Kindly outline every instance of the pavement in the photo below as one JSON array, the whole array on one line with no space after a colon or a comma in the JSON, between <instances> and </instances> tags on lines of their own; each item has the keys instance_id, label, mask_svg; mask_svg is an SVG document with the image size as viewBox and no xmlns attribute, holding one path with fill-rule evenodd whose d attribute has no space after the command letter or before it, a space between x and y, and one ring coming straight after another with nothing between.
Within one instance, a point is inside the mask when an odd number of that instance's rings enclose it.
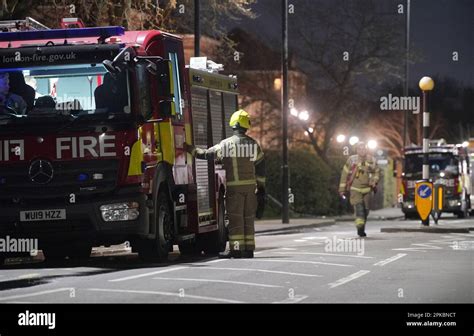
<instances>
[{"instance_id":1,"label":"pavement","mask_svg":"<svg viewBox=\"0 0 474 336\"><path fill-rule=\"evenodd\" d=\"M113 255L96 254L83 265L59 264L53 265L37 261L5 266L0 273L0 303L290 303L474 303L472 259L474 251L474 233L459 233L381 232L382 228L412 225L417 226L419 221L383 220L370 220L367 225L368 238L358 238L352 222L336 221L330 225L317 225L323 223L308 219L293 222L303 228L281 231L278 223L256 224L263 229L256 237L257 250L253 259L218 259L214 256L181 256L176 247L166 263L146 263L130 252ZM473 221L469 219L443 218L438 225L454 225L470 227ZM279 231L263 232L270 229Z\"/></svg>"}]
</instances>

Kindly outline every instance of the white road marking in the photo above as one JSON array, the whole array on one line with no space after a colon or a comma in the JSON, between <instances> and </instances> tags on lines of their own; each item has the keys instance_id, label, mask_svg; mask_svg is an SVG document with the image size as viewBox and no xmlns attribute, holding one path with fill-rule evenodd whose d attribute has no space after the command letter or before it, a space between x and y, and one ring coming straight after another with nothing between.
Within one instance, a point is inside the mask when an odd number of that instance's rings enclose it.
<instances>
[{"instance_id":1,"label":"white road marking","mask_svg":"<svg viewBox=\"0 0 474 336\"><path fill-rule=\"evenodd\" d=\"M294 242L306 242L306 240L304 239L295 239Z\"/></svg>"},{"instance_id":2,"label":"white road marking","mask_svg":"<svg viewBox=\"0 0 474 336\"><path fill-rule=\"evenodd\" d=\"M223 283L242 285L259 287L276 288L281 288L284 286L274 285L262 284L256 283L244 282L232 281L228 280L208 279L183 278L173 278L157 277L152 278L155 280L160 280L181 281L202 282Z\"/></svg>"},{"instance_id":3,"label":"white road marking","mask_svg":"<svg viewBox=\"0 0 474 336\"><path fill-rule=\"evenodd\" d=\"M275 302L272 303L281 304L286 304L297 303L302 301L307 298L308 298L308 296L300 295L296 295L292 298L288 298L284 300Z\"/></svg>"},{"instance_id":4,"label":"white road marking","mask_svg":"<svg viewBox=\"0 0 474 336\"><path fill-rule=\"evenodd\" d=\"M108 280L110 282L119 282L123 281L132 280L140 278L154 275L159 274L166 273L188 268L189 267L175 267L173 268L165 269L157 271L146 273L130 276L116 279Z\"/></svg>"},{"instance_id":5,"label":"white road marking","mask_svg":"<svg viewBox=\"0 0 474 336\"><path fill-rule=\"evenodd\" d=\"M39 277L42 275L39 273L29 273L31 274L26 274L18 276L17 279L21 280L22 279L30 279Z\"/></svg>"},{"instance_id":6,"label":"white road marking","mask_svg":"<svg viewBox=\"0 0 474 336\"><path fill-rule=\"evenodd\" d=\"M186 294L183 295L179 293L156 291L133 290L111 289L89 288L88 291L92 291L111 292L120 293L141 294L145 294L150 295L148 294L167 296L171 296L183 298L188 298L204 300L220 302L227 303L245 303L241 301L231 300L219 298L203 296L199 296Z\"/></svg>"},{"instance_id":7,"label":"white road marking","mask_svg":"<svg viewBox=\"0 0 474 336\"><path fill-rule=\"evenodd\" d=\"M354 255L340 254L325 253L309 252L273 252L271 253L285 254L306 255L314 255L333 256L345 257L362 258L373 258L375 257L365 256Z\"/></svg>"},{"instance_id":8,"label":"white road marking","mask_svg":"<svg viewBox=\"0 0 474 336\"><path fill-rule=\"evenodd\" d=\"M261 269L244 268L240 268L220 267L212 267L205 266L198 268L201 269L225 270L246 271L250 271L267 273L271 273L289 275L293 276L314 277L321 277L321 275L317 275L301 273L286 272L282 271L265 270Z\"/></svg>"},{"instance_id":9,"label":"white road marking","mask_svg":"<svg viewBox=\"0 0 474 336\"><path fill-rule=\"evenodd\" d=\"M330 289L331 288L334 288L349 282L353 280L363 276L366 274L370 273L370 271L368 270L362 270L340 279L334 282L329 284Z\"/></svg>"},{"instance_id":10,"label":"white road marking","mask_svg":"<svg viewBox=\"0 0 474 336\"><path fill-rule=\"evenodd\" d=\"M260 262L274 262L293 263L299 263L306 264L321 265L335 266L348 267L353 267L353 265L340 264L330 263L321 262L309 261L292 260L276 259L259 259L253 258L255 259L240 259L242 260L246 260L246 261L250 260Z\"/></svg>"},{"instance_id":11,"label":"white road marking","mask_svg":"<svg viewBox=\"0 0 474 336\"><path fill-rule=\"evenodd\" d=\"M411 244L411 245L416 247L402 248L396 248L391 250L400 251L414 251L427 252L424 250L431 250L442 249L444 248L437 246L432 245L434 244L430 244L426 243L428 244Z\"/></svg>"},{"instance_id":12,"label":"white road marking","mask_svg":"<svg viewBox=\"0 0 474 336\"><path fill-rule=\"evenodd\" d=\"M16 295L5 297L0 298L0 301L4 301L14 299L29 297L36 296L44 295L61 292L64 291L70 291L75 289L73 288L58 288L60 289L49 290L32 293Z\"/></svg>"},{"instance_id":13,"label":"white road marking","mask_svg":"<svg viewBox=\"0 0 474 336\"><path fill-rule=\"evenodd\" d=\"M225 259L214 259L216 260L212 260L205 263L206 264L212 263L216 263L221 262L227 260Z\"/></svg>"},{"instance_id":14,"label":"white road marking","mask_svg":"<svg viewBox=\"0 0 474 336\"><path fill-rule=\"evenodd\" d=\"M396 255L384 260L378 262L373 265L375 266L384 266L389 263L399 259L407 255L408 254L400 253Z\"/></svg>"},{"instance_id":15,"label":"white road marking","mask_svg":"<svg viewBox=\"0 0 474 336\"><path fill-rule=\"evenodd\" d=\"M298 249L294 248L280 248L280 250L286 250L290 251L295 250L295 251Z\"/></svg>"},{"instance_id":16,"label":"white road marking","mask_svg":"<svg viewBox=\"0 0 474 336\"><path fill-rule=\"evenodd\" d=\"M315 239L327 239L327 237L320 237L313 236L305 238L306 239L312 240Z\"/></svg>"}]
</instances>

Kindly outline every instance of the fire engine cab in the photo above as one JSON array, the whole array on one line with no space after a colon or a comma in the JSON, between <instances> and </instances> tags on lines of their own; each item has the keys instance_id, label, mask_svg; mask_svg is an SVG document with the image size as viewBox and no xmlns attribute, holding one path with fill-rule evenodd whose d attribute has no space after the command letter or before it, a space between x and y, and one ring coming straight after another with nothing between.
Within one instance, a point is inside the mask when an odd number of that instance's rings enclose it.
<instances>
[{"instance_id":1,"label":"fire engine cab","mask_svg":"<svg viewBox=\"0 0 474 336\"><path fill-rule=\"evenodd\" d=\"M443 200L443 207L442 211L452 213L461 218L467 217L471 209L471 204L470 197L472 188L470 178L470 168L469 157L466 149L460 145L451 144L447 144L444 139L430 141L429 154L430 180L436 185L442 185L445 189ZM403 197L402 208L406 219L417 217L416 207L414 203L416 181L421 180L422 174L423 151L421 147L415 146L405 147L404 170L402 177L401 193Z\"/></svg>"},{"instance_id":2,"label":"fire engine cab","mask_svg":"<svg viewBox=\"0 0 474 336\"><path fill-rule=\"evenodd\" d=\"M16 28L0 33L0 91L0 147L0 236L36 238L47 259L84 258L90 255L92 247L130 242L133 249L144 259L165 260L176 244L182 253L216 253L224 250L227 239L225 223L225 173L217 163L195 159L184 151L184 142L207 148L232 134L227 122L237 107L237 78L185 66L182 39L159 30L141 31L126 31L119 26L69 29L21 28L23 24L8 22Z\"/></svg>"}]
</instances>

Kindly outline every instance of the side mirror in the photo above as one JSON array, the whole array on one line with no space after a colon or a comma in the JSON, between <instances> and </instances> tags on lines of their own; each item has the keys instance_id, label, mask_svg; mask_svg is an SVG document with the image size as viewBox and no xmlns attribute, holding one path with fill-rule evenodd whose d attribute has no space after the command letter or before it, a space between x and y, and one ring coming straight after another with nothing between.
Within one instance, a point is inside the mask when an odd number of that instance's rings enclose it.
<instances>
[{"instance_id":1,"label":"side mirror","mask_svg":"<svg viewBox=\"0 0 474 336\"><path fill-rule=\"evenodd\" d=\"M157 92L158 96L163 97L174 97L174 87L172 78L172 69L171 65L172 63L168 60L162 60L156 64L156 69L153 70L156 71L157 85Z\"/></svg>"},{"instance_id":2,"label":"side mirror","mask_svg":"<svg viewBox=\"0 0 474 336\"><path fill-rule=\"evenodd\" d=\"M115 75L127 69L130 62L134 60L136 54L135 50L131 47L125 48L115 57L113 61L108 60L104 60L102 63L106 69L111 75Z\"/></svg>"}]
</instances>

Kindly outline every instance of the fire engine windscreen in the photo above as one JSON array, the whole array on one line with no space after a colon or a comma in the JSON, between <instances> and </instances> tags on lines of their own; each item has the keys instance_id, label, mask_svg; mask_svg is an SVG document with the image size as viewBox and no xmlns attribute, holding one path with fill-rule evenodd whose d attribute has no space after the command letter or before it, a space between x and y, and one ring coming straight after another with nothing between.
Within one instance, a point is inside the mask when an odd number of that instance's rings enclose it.
<instances>
[{"instance_id":1,"label":"fire engine windscreen","mask_svg":"<svg viewBox=\"0 0 474 336\"><path fill-rule=\"evenodd\" d=\"M0 95L5 97L0 97L0 116L6 112L17 115L21 119L28 119L33 118L37 121L41 122L40 116L57 115L76 117L87 115L125 115L131 113L128 77L128 72L123 72L113 76L107 72L101 64L76 64L68 65L33 67L26 69L9 69L0 73L0 83L5 90Z\"/></svg>"},{"instance_id":2,"label":"fire engine windscreen","mask_svg":"<svg viewBox=\"0 0 474 336\"><path fill-rule=\"evenodd\" d=\"M429 159L430 175L436 175L442 173L452 175L459 175L458 165L458 161L452 154L436 153L429 153ZM405 175L408 177L412 177L421 178L422 167L423 163L423 154L410 154L406 155L405 166Z\"/></svg>"}]
</instances>

